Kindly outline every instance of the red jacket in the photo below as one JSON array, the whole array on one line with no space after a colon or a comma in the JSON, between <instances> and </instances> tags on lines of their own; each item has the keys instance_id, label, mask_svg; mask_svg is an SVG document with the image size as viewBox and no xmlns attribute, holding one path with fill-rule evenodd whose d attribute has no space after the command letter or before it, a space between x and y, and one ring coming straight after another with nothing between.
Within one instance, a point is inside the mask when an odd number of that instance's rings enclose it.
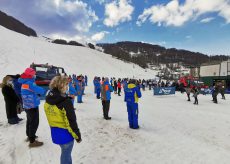
<instances>
[{"instance_id":1,"label":"red jacket","mask_svg":"<svg viewBox=\"0 0 230 164\"><path fill-rule=\"evenodd\" d=\"M121 88L121 82L118 82L118 88Z\"/></svg>"}]
</instances>

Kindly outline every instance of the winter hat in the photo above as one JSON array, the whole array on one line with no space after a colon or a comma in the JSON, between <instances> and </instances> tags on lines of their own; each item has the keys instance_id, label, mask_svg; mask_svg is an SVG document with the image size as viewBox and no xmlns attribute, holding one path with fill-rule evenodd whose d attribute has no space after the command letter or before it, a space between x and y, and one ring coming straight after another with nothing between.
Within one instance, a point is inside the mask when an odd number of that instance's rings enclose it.
<instances>
[{"instance_id":1,"label":"winter hat","mask_svg":"<svg viewBox=\"0 0 230 164\"><path fill-rule=\"evenodd\" d=\"M32 76L33 77L36 73L34 69L30 68L26 68L26 71L25 69L24 74L29 75L27 76Z\"/></svg>"},{"instance_id":2,"label":"winter hat","mask_svg":"<svg viewBox=\"0 0 230 164\"><path fill-rule=\"evenodd\" d=\"M21 78L25 79L29 79L33 78L36 73L34 69L30 68L27 68L21 76Z\"/></svg>"}]
</instances>

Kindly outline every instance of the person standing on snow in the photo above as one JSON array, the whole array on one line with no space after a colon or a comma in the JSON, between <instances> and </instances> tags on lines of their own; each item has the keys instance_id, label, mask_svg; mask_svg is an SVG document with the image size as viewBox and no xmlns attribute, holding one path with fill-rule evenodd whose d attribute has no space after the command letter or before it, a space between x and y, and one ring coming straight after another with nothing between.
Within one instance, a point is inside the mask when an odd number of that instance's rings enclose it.
<instances>
[{"instance_id":1,"label":"person standing on snow","mask_svg":"<svg viewBox=\"0 0 230 164\"><path fill-rule=\"evenodd\" d=\"M141 85L142 83L142 90L145 91L146 83L146 82L143 78Z\"/></svg>"},{"instance_id":2,"label":"person standing on snow","mask_svg":"<svg viewBox=\"0 0 230 164\"><path fill-rule=\"evenodd\" d=\"M191 89L189 85L188 85L185 90L187 95L188 100L186 101L191 101L190 98Z\"/></svg>"},{"instance_id":3,"label":"person standing on snow","mask_svg":"<svg viewBox=\"0 0 230 164\"><path fill-rule=\"evenodd\" d=\"M22 119L17 116L17 104L20 103L20 100L15 91L13 87L13 79L9 76L5 76L1 85L0 84L0 88L2 88L2 93L4 97L5 102L6 112L9 125L10 124L15 124L19 123Z\"/></svg>"},{"instance_id":4,"label":"person standing on snow","mask_svg":"<svg viewBox=\"0 0 230 164\"><path fill-rule=\"evenodd\" d=\"M89 76L85 75L85 86L88 86L88 77Z\"/></svg>"},{"instance_id":5,"label":"person standing on snow","mask_svg":"<svg viewBox=\"0 0 230 164\"><path fill-rule=\"evenodd\" d=\"M77 95L77 93L75 89L74 84L72 82L72 78L70 77L68 78L69 84L67 94L68 96L72 98L71 100L73 104L74 107L75 96Z\"/></svg>"},{"instance_id":6,"label":"person standing on snow","mask_svg":"<svg viewBox=\"0 0 230 164\"><path fill-rule=\"evenodd\" d=\"M140 89L134 84L136 83L135 80L130 80L127 89L125 91L125 100L127 107L128 115L129 127L132 129L137 129L139 128L138 121L138 112L139 114L138 107L138 98L141 98L141 94Z\"/></svg>"},{"instance_id":7,"label":"person standing on snow","mask_svg":"<svg viewBox=\"0 0 230 164\"><path fill-rule=\"evenodd\" d=\"M95 76L93 81L94 89L94 90L95 95L97 93L96 90L96 83L97 77Z\"/></svg>"},{"instance_id":8,"label":"person standing on snow","mask_svg":"<svg viewBox=\"0 0 230 164\"><path fill-rule=\"evenodd\" d=\"M152 80L149 80L149 85L148 83L149 87L149 90L151 90L152 86Z\"/></svg>"},{"instance_id":9,"label":"person standing on snow","mask_svg":"<svg viewBox=\"0 0 230 164\"><path fill-rule=\"evenodd\" d=\"M100 99L101 89L100 77L97 77L95 81L94 82L96 94L97 99Z\"/></svg>"},{"instance_id":10,"label":"person standing on snow","mask_svg":"<svg viewBox=\"0 0 230 164\"><path fill-rule=\"evenodd\" d=\"M216 84L213 88L212 94L213 100L213 102L217 104L219 102L217 100L217 96L219 92L218 86Z\"/></svg>"},{"instance_id":11,"label":"person standing on snow","mask_svg":"<svg viewBox=\"0 0 230 164\"><path fill-rule=\"evenodd\" d=\"M82 80L82 76L78 76L76 81L76 85L77 97L77 102L79 103L83 103L82 99L83 91Z\"/></svg>"},{"instance_id":12,"label":"person standing on snow","mask_svg":"<svg viewBox=\"0 0 230 164\"><path fill-rule=\"evenodd\" d=\"M197 87L194 87L193 91L192 89L194 100L195 98L194 105L197 104L198 106L198 96L199 92Z\"/></svg>"},{"instance_id":13,"label":"person standing on snow","mask_svg":"<svg viewBox=\"0 0 230 164\"><path fill-rule=\"evenodd\" d=\"M85 87L86 85L84 76L81 76L82 80L82 95L85 95Z\"/></svg>"},{"instance_id":14,"label":"person standing on snow","mask_svg":"<svg viewBox=\"0 0 230 164\"><path fill-rule=\"evenodd\" d=\"M114 79L114 93L117 94L117 89L118 85L116 79Z\"/></svg>"},{"instance_id":15,"label":"person standing on snow","mask_svg":"<svg viewBox=\"0 0 230 164\"><path fill-rule=\"evenodd\" d=\"M119 77L117 85L118 91L118 96L122 96L120 95L121 91L121 86L122 88L121 83L121 79Z\"/></svg>"},{"instance_id":16,"label":"person standing on snow","mask_svg":"<svg viewBox=\"0 0 230 164\"><path fill-rule=\"evenodd\" d=\"M109 116L108 112L109 114L110 104L111 96L111 92L113 92L113 88L112 87L109 83L109 79L108 78L104 78L104 81L102 82L101 89L101 98L102 102L103 112L104 119L109 120L112 118L110 117Z\"/></svg>"},{"instance_id":17,"label":"person standing on snow","mask_svg":"<svg viewBox=\"0 0 230 164\"><path fill-rule=\"evenodd\" d=\"M26 135L28 136L27 141L30 141L29 147L33 147L42 146L43 144L43 142L38 142L40 141L34 140L37 138L36 133L37 130L39 125L39 108L40 100L39 95L41 95L45 94L45 90L43 88L39 87L35 84L35 77L36 71L31 68L27 68L18 80L19 83L22 83L21 92L22 97L23 107L25 110L27 116L26 131Z\"/></svg>"},{"instance_id":18,"label":"person standing on snow","mask_svg":"<svg viewBox=\"0 0 230 164\"><path fill-rule=\"evenodd\" d=\"M225 99L225 88L224 84L221 83L220 86L220 93L222 97L222 99L226 100Z\"/></svg>"},{"instance_id":19,"label":"person standing on snow","mask_svg":"<svg viewBox=\"0 0 230 164\"><path fill-rule=\"evenodd\" d=\"M110 80L110 84L113 88L114 90L114 81L112 77Z\"/></svg>"},{"instance_id":20,"label":"person standing on snow","mask_svg":"<svg viewBox=\"0 0 230 164\"><path fill-rule=\"evenodd\" d=\"M50 90L47 95L46 97L46 101L44 105L45 112L51 131L51 135L53 143L59 145L61 148L61 152L60 163L63 164L72 164L72 159L71 154L75 139L79 144L82 140L80 131L78 127L76 116L73 105L70 98L65 94L68 89L68 77L64 76L57 76L52 79L52 80L49 86Z\"/></svg>"}]
</instances>

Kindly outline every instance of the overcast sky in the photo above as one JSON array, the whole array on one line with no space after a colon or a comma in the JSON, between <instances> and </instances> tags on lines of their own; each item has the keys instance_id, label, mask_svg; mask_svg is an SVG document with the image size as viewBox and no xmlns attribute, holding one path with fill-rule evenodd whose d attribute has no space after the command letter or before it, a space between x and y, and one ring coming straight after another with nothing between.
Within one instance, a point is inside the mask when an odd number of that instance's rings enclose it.
<instances>
[{"instance_id":1,"label":"overcast sky","mask_svg":"<svg viewBox=\"0 0 230 164\"><path fill-rule=\"evenodd\" d=\"M98 43L103 42L134 41L138 41L161 45L169 48L173 47L175 48L201 52L209 55L218 54L230 55L230 0L83 0L0 0L0 10L18 19L35 30L39 35L43 35L54 38L61 38L69 40L76 40L80 42L89 42Z\"/></svg>"}]
</instances>

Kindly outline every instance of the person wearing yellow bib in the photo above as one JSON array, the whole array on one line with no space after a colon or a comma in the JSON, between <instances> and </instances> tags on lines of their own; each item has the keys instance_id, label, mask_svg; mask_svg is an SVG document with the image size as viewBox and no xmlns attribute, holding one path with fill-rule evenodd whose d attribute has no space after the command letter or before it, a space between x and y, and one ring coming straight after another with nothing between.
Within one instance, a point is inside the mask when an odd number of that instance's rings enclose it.
<instances>
[{"instance_id":1,"label":"person wearing yellow bib","mask_svg":"<svg viewBox=\"0 0 230 164\"><path fill-rule=\"evenodd\" d=\"M66 95L66 91L68 90L68 84L69 84L67 76L57 76L52 79L52 80L49 87L50 89L46 97L46 101L44 105L45 113L49 124L51 129L51 134L53 143L56 144L60 145L61 149L61 153L60 162L62 164L72 164L72 159L71 154L74 143L74 138L79 144L81 141L81 134L77 124L76 116L74 110L73 104L72 103L71 98Z\"/></svg>"}]
</instances>

